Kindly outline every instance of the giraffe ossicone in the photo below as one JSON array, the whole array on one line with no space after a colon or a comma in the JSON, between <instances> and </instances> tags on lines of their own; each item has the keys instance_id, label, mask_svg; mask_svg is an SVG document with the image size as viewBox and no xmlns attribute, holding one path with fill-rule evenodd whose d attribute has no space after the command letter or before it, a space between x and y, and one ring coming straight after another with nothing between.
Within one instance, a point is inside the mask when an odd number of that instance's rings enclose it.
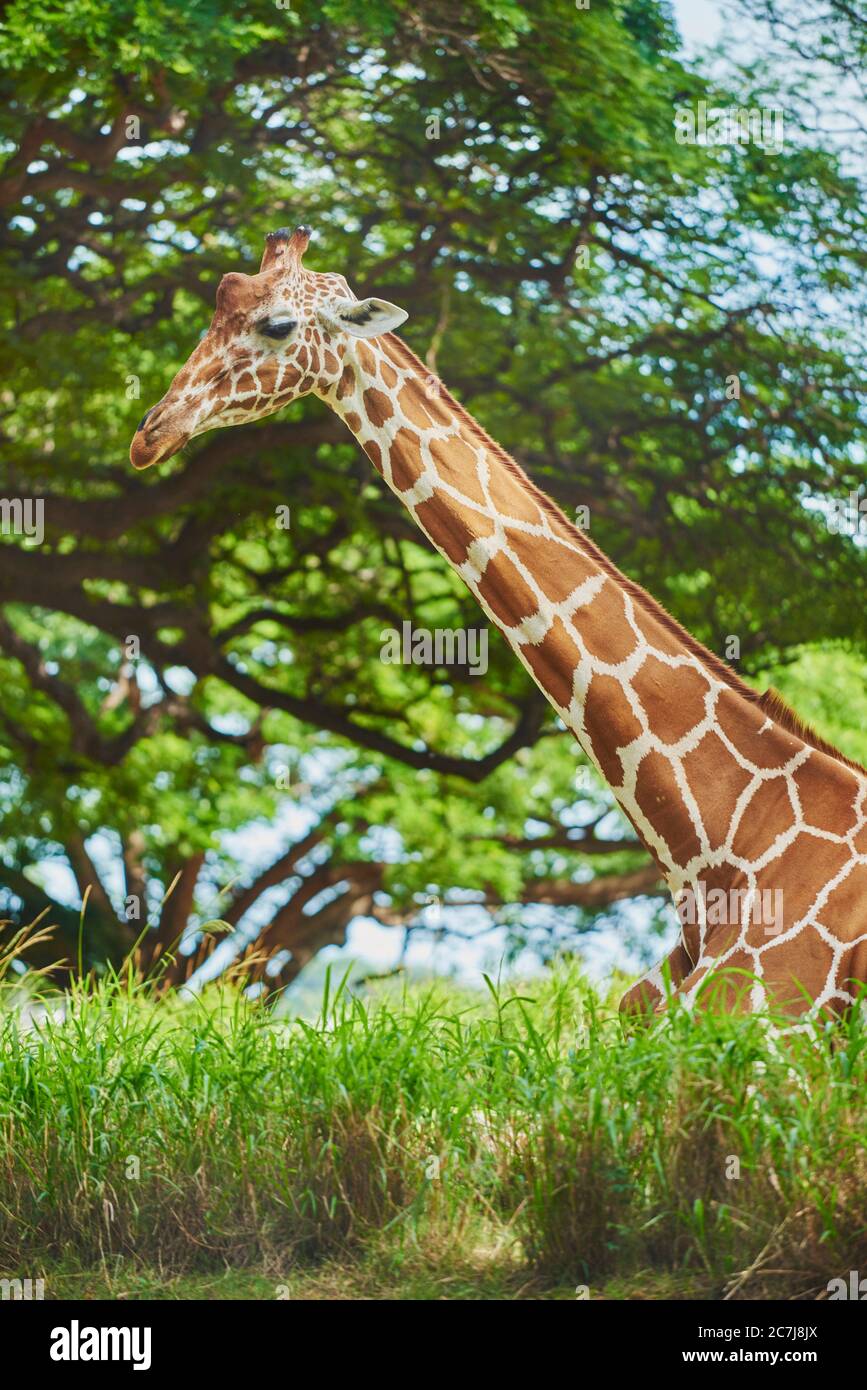
<instances>
[{"instance_id":1,"label":"giraffe ossicone","mask_svg":"<svg viewBox=\"0 0 867 1390\"><path fill-rule=\"evenodd\" d=\"M867 981L867 773L809 731L772 691L760 696L682 628L568 519L440 383L432 391L430 372L393 332L408 316L382 298L356 299L342 275L310 272L301 264L311 230L301 227L270 234L257 275L229 274L220 283L213 323L158 404L147 413L131 444L131 462L139 469L167 460L190 439L213 428L256 420L313 391L340 416L423 532L461 576L609 785L672 892L682 927L669 958L624 996L626 1010L658 1008L669 989L693 1004L716 982L716 1001L724 1007L843 1012L857 1002Z\"/></svg>"}]
</instances>

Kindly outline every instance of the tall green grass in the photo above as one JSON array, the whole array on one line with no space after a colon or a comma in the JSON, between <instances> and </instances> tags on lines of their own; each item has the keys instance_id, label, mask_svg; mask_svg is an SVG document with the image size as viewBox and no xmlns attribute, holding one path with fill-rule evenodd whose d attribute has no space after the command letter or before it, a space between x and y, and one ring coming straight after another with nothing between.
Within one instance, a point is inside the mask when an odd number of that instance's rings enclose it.
<instances>
[{"instance_id":1,"label":"tall green grass","mask_svg":"<svg viewBox=\"0 0 867 1390\"><path fill-rule=\"evenodd\" d=\"M391 988L363 1001L330 982L319 1021L281 1020L227 986L185 1003L128 976L79 985L66 999L65 1014L27 1021L11 1003L0 1010L0 1273L127 1259L178 1274L254 1264L275 1269L378 1251L398 1262L409 1251L435 1265L471 1260L480 1250L537 1287L588 1284L592 1290L671 1275L682 1292L705 1297L816 1297L833 1277L867 1269L867 1055L861 1018L779 1042L754 1018L692 1017L675 1009L667 1022L625 1039L610 1001L600 1000L570 965L527 987L491 988L483 996L443 986Z\"/></svg>"}]
</instances>

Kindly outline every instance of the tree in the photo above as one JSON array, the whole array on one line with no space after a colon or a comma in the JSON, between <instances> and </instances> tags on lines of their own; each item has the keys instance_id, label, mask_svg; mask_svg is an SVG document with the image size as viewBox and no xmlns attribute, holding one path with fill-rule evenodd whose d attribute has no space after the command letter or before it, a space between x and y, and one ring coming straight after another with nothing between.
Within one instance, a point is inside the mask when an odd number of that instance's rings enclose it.
<instances>
[{"instance_id":1,"label":"tree","mask_svg":"<svg viewBox=\"0 0 867 1390\"><path fill-rule=\"evenodd\" d=\"M135 946L151 962L212 916L227 921L256 955L276 953L270 978L283 984L362 912L389 924L424 923L424 903L469 901L515 928L544 916L556 941L593 926L598 912L642 895L659 905L657 874L504 644L492 633L487 671L382 664L383 629L478 627L480 614L320 402L310 398L257 426L208 436L183 459L140 479L129 472L125 451L143 405L157 400L208 320L219 275L255 264L268 229L303 219L318 230L311 263L345 271L358 295L376 292L409 308L408 341L564 509L587 508L593 537L701 638L749 674L793 661L804 641L865 648L864 549L828 529L816 499L846 497L861 483L864 190L823 142L791 124L785 148L677 143L675 113L702 100L747 107L768 94L768 74L736 73L725 91L680 60L668 7L645 0L593 4L443 3L199 4L21 0L7 7L0 35L3 75L0 277L6 304L2 438L7 509L0 548L0 746L10 766L1 802L7 914L15 925L47 908L71 962L80 914L64 905L54 864L88 892L84 960L118 962ZM284 838L261 862L237 847L240 831L277 825ZM43 541L27 536L27 505L42 504ZM179 958L166 978L181 979L194 958Z\"/></svg>"}]
</instances>

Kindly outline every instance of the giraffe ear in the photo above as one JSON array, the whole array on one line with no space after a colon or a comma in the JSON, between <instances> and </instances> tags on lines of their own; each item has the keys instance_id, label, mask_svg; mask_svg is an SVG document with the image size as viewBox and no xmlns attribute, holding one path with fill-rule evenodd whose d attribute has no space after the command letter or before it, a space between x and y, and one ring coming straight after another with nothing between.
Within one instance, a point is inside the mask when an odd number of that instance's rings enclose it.
<instances>
[{"instance_id":1,"label":"giraffe ear","mask_svg":"<svg viewBox=\"0 0 867 1390\"><path fill-rule=\"evenodd\" d=\"M394 330L408 318L408 312L389 302L378 298L368 298L360 301L346 300L331 306L322 316L329 328L341 330L360 338L374 337Z\"/></svg>"}]
</instances>

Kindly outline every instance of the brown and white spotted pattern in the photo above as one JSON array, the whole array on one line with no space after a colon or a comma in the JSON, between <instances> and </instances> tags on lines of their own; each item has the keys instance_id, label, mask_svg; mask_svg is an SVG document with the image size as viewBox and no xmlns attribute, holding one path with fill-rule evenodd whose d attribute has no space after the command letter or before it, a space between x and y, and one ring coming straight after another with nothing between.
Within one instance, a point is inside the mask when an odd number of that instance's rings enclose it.
<instances>
[{"instance_id":1,"label":"brown and white spotted pattern","mask_svg":"<svg viewBox=\"0 0 867 1390\"><path fill-rule=\"evenodd\" d=\"M264 416L312 390L343 418L386 481L439 551L456 569L609 784L678 900L690 890L696 910L667 961L671 983L691 1002L712 970L730 970L725 1006L844 1010L867 979L867 775L813 737L772 695L759 697L627 578L533 484L390 330L406 315L382 300L355 301L342 276L308 274L300 264L309 233L300 229L270 237L259 275L224 278L212 327L133 442L131 458L138 468L165 459L195 433ZM626 1008L652 1007L663 998L661 965L626 995ZM716 911L720 890L737 906L737 914ZM759 910L771 896L783 908L770 919Z\"/></svg>"}]
</instances>

